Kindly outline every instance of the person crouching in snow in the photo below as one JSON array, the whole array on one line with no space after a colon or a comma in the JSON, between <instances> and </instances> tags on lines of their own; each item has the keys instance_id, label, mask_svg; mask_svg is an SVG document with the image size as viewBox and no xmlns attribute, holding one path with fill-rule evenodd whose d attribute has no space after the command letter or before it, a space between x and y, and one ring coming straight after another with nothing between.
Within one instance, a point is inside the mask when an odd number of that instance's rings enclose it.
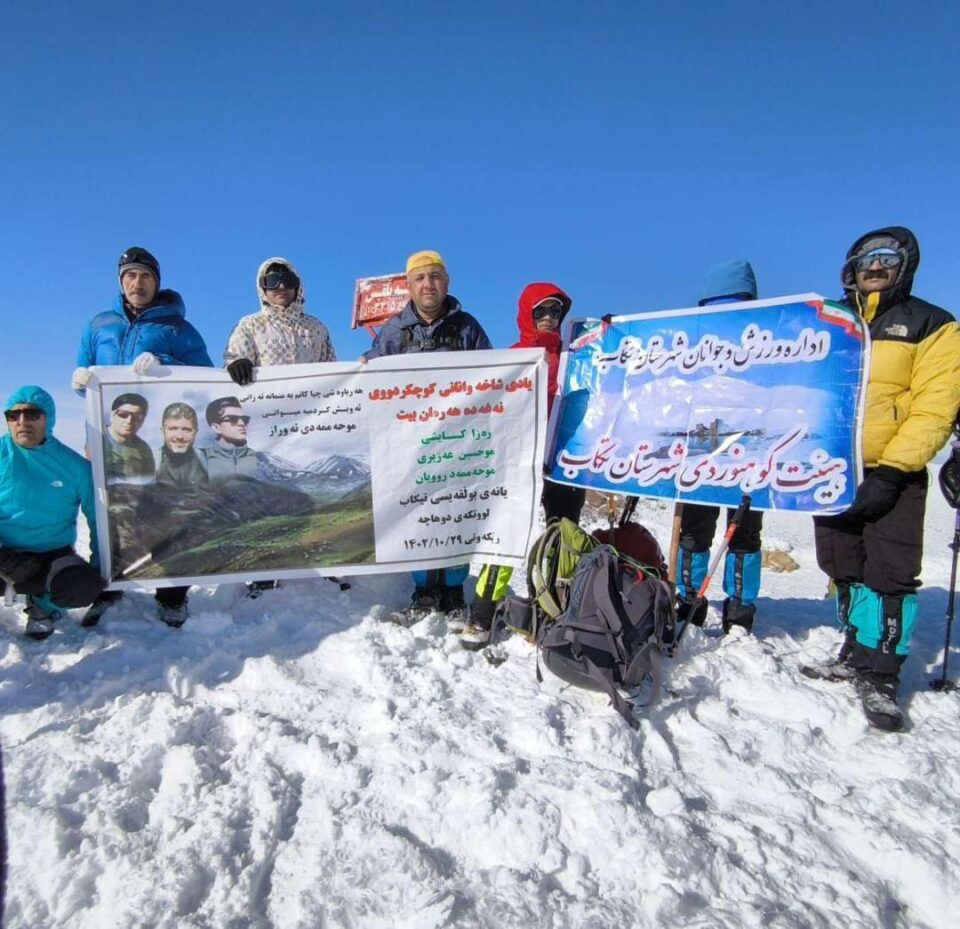
<instances>
[{"instance_id":1,"label":"person crouching in snow","mask_svg":"<svg viewBox=\"0 0 960 929\"><path fill-rule=\"evenodd\" d=\"M960 401L960 328L950 313L910 294L920 257L915 235L904 227L887 227L861 235L850 248L841 272L846 304L860 313L869 328L872 343L862 435L865 476L850 507L838 515L814 518L817 562L835 584L838 618L845 637L836 660L800 669L810 678L851 681L856 685L867 720L872 726L893 732L903 727L903 713L897 702L898 673L905 659L916 618L928 476L926 467L951 434Z\"/></svg>"},{"instance_id":2,"label":"person crouching in snow","mask_svg":"<svg viewBox=\"0 0 960 929\"><path fill-rule=\"evenodd\" d=\"M725 559L723 578L723 588L726 595L722 609L723 632L728 633L734 625L752 631L760 585L762 512L750 509L732 536ZM677 597L691 608L690 622L702 627L707 611L707 602L695 603L696 595L707 574L711 547L720 511L720 507L686 502L682 505L680 538L676 571ZM716 264L708 271L697 306L703 307L758 299L755 272L747 260L733 260ZM727 512L728 523L735 510L731 507Z\"/></svg>"},{"instance_id":3,"label":"person crouching in snow","mask_svg":"<svg viewBox=\"0 0 960 929\"><path fill-rule=\"evenodd\" d=\"M260 311L241 318L228 339L223 355L225 367L232 380L240 386L247 386L255 380L254 369L260 366L336 362L336 355L327 326L319 319L305 312L305 289L299 273L292 263L280 256L263 261L257 270L256 287L260 303ZM254 598L278 586L276 581L247 582L248 597ZM348 585L338 581L344 590Z\"/></svg>"},{"instance_id":4,"label":"person crouching in snow","mask_svg":"<svg viewBox=\"0 0 960 929\"><path fill-rule=\"evenodd\" d=\"M54 438L55 408L52 396L38 386L23 386L12 394L5 407L8 434L0 438L0 593L9 587L26 596L26 635L39 640L50 636L62 609L90 605L105 587L97 568L94 496L91 467L87 460ZM75 553L77 512L81 509L87 522L94 555L90 564Z\"/></svg>"},{"instance_id":5,"label":"person crouching in snow","mask_svg":"<svg viewBox=\"0 0 960 929\"><path fill-rule=\"evenodd\" d=\"M517 322L520 338L511 348L544 348L548 367L548 412L551 408L559 390L558 371L562 348L561 325L572 305L571 298L554 283L539 282L526 285L518 301ZM468 621L459 638L465 649L476 650L482 648L490 641L493 617L497 606L507 593L513 568L489 563L482 568L477 581L475 598L470 607ZM585 500L585 489L556 483L546 480L544 486L541 501L547 520L565 517L578 523Z\"/></svg>"}]
</instances>

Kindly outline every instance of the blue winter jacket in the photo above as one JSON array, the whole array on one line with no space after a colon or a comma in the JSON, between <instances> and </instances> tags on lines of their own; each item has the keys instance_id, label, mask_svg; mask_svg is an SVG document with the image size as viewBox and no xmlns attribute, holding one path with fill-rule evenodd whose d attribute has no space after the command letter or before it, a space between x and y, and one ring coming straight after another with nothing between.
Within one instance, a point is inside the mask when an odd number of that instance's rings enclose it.
<instances>
[{"instance_id":1,"label":"blue winter jacket","mask_svg":"<svg viewBox=\"0 0 960 929\"><path fill-rule=\"evenodd\" d=\"M162 290L158 292L155 305L145 310L131 323L124 310L123 294L118 294L111 309L97 314L90 322L82 338L77 357L77 366L131 364L141 353L150 352L164 365L213 366L202 337L185 318L185 309L181 296L173 290Z\"/></svg>"},{"instance_id":2,"label":"blue winter jacket","mask_svg":"<svg viewBox=\"0 0 960 929\"><path fill-rule=\"evenodd\" d=\"M447 313L432 324L425 323L416 312L413 302L409 301L401 313L387 321L380 330L371 348L363 356L368 359L389 355L422 352L461 350L490 350L492 346L481 325L473 316L462 309L459 301L448 295L446 299Z\"/></svg>"},{"instance_id":3,"label":"blue winter jacket","mask_svg":"<svg viewBox=\"0 0 960 929\"><path fill-rule=\"evenodd\" d=\"M757 296L757 285L755 273L750 263L745 260L740 259L718 263L710 268L703 282L698 305L702 306L718 301L722 298L735 298L734 302L741 300L755 300Z\"/></svg>"},{"instance_id":4,"label":"blue winter jacket","mask_svg":"<svg viewBox=\"0 0 960 929\"><path fill-rule=\"evenodd\" d=\"M82 509L89 528L94 556L91 562L97 567L94 492L90 463L54 437L55 409L53 398L39 386L23 386L7 400L6 410L16 403L29 403L46 412L46 438L42 444L32 449L18 447L9 433L0 437L0 544L22 551L44 552L76 544L77 509Z\"/></svg>"}]
</instances>

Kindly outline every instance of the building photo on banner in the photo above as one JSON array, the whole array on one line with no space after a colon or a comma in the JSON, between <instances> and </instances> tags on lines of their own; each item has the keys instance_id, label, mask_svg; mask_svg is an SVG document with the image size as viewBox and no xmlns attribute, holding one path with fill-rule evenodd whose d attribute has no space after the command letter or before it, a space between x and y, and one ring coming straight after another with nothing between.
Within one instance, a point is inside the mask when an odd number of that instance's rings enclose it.
<instances>
[{"instance_id":1,"label":"building photo on banner","mask_svg":"<svg viewBox=\"0 0 960 929\"><path fill-rule=\"evenodd\" d=\"M748 494L753 509L829 513L841 511L852 504L861 470L859 426L863 408L869 341L863 319L852 311L812 293L798 296L590 320L573 320L549 447L550 479L609 492L733 506Z\"/></svg>"},{"instance_id":2,"label":"building photo on banner","mask_svg":"<svg viewBox=\"0 0 960 929\"><path fill-rule=\"evenodd\" d=\"M185 367L165 368L156 376L137 376L127 367L97 368L87 394L88 440L97 491L98 541L104 573L114 589L149 588L186 584L434 568L480 557L515 566L523 563L536 523L546 428L545 363L539 350L472 352L467 359L441 354L376 359L364 364L295 365L260 369L255 383L241 388L215 370Z\"/></svg>"}]
</instances>

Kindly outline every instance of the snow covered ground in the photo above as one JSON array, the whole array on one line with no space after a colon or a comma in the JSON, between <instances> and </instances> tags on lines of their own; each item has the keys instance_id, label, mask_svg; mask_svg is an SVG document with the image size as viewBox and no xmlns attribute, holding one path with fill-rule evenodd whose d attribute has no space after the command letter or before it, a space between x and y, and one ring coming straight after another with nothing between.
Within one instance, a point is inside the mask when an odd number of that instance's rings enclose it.
<instances>
[{"instance_id":1,"label":"snow covered ground","mask_svg":"<svg viewBox=\"0 0 960 929\"><path fill-rule=\"evenodd\" d=\"M193 589L190 622L178 632L159 624L150 595L130 595L89 632L68 620L44 643L25 641L18 609L0 609L0 734L6 767L10 867L7 912L8 929L55 927L412 927L730 927L910 929L955 926L960 908L960 740L957 696L927 688L941 661L954 515L932 489L919 629L902 681L909 728L896 736L868 729L851 686L808 681L797 671L801 662L830 655L839 643L824 579L816 567L809 519L769 515L764 544L789 551L801 567L790 575L766 572L755 637L719 635L715 610L706 631L692 630L668 670L668 694L633 733L601 697L569 688L553 677L536 684L534 649L515 638L502 644L508 661L498 666L462 649L439 618L405 630L381 619L410 595L405 574L356 579L349 593L323 580L291 582L255 601L238 599L238 588ZM667 544L669 512L663 504L643 503L637 513ZM954 678L960 670L960 649L953 649Z\"/></svg>"}]
</instances>

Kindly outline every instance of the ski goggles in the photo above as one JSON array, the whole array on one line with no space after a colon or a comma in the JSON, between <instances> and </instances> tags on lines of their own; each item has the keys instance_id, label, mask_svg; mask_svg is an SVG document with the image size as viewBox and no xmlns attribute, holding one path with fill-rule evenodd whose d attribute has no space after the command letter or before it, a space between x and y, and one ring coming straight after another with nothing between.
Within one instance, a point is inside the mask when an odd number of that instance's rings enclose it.
<instances>
[{"instance_id":1,"label":"ski goggles","mask_svg":"<svg viewBox=\"0 0 960 929\"><path fill-rule=\"evenodd\" d=\"M549 317L559 321L563 315L563 309L561 303L547 303L536 306L533 311L533 320L538 321Z\"/></svg>"},{"instance_id":2,"label":"ski goggles","mask_svg":"<svg viewBox=\"0 0 960 929\"><path fill-rule=\"evenodd\" d=\"M289 271L272 271L264 275L263 280L263 288L266 290L275 290L282 284L285 288L291 290L297 287L299 283L299 279Z\"/></svg>"},{"instance_id":3,"label":"ski goggles","mask_svg":"<svg viewBox=\"0 0 960 929\"><path fill-rule=\"evenodd\" d=\"M42 410L35 408L28 408L24 409L10 409L5 411L5 417L7 422L15 422L22 419L28 422L37 422L44 414Z\"/></svg>"},{"instance_id":4,"label":"ski goggles","mask_svg":"<svg viewBox=\"0 0 960 929\"><path fill-rule=\"evenodd\" d=\"M252 418L250 415L245 415L229 414L222 416L219 420L219 424L227 423L233 425L240 425L238 424L248 425Z\"/></svg>"},{"instance_id":5,"label":"ski goggles","mask_svg":"<svg viewBox=\"0 0 960 929\"><path fill-rule=\"evenodd\" d=\"M888 269L899 266L903 261L903 253L898 250L884 247L872 250L864 255L850 259L853 265L857 271L865 271L875 262L879 262L881 268Z\"/></svg>"}]
</instances>

